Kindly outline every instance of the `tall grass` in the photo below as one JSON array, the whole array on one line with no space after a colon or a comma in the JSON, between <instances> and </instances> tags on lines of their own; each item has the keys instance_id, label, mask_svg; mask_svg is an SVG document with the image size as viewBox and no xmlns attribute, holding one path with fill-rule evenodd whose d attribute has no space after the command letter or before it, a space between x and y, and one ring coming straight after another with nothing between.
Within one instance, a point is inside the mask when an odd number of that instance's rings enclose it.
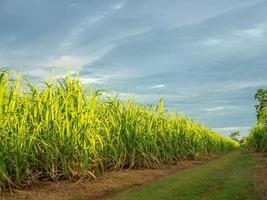
<instances>
[{"instance_id":1,"label":"tall grass","mask_svg":"<svg viewBox=\"0 0 267 200\"><path fill-rule=\"evenodd\" d=\"M267 118L265 123L262 123L264 122L259 123L254 127L252 128L248 137L246 138L248 147L253 150L257 152L267 152Z\"/></svg>"},{"instance_id":2,"label":"tall grass","mask_svg":"<svg viewBox=\"0 0 267 200\"><path fill-rule=\"evenodd\" d=\"M267 152L267 90L260 88L262 89L258 89L255 95L255 100L257 100L256 108L257 118L257 123L250 131L249 135L245 139L247 146L251 149L257 152Z\"/></svg>"},{"instance_id":3,"label":"tall grass","mask_svg":"<svg viewBox=\"0 0 267 200\"><path fill-rule=\"evenodd\" d=\"M162 100L156 105L147 106L140 104L136 104L131 100L122 101L115 97L103 96L100 91L85 91L79 79L68 77L42 84L40 89L30 83L23 81L20 76L13 77L6 71L1 71L0 77L0 187L16 187L30 184L39 179L55 180L86 176L93 176L106 170L128 168L157 167L163 164L172 164L185 159L193 159L199 156L206 155L211 152L217 152L236 147L239 145L232 140L223 137L187 118L174 113L166 112Z\"/></svg>"}]
</instances>

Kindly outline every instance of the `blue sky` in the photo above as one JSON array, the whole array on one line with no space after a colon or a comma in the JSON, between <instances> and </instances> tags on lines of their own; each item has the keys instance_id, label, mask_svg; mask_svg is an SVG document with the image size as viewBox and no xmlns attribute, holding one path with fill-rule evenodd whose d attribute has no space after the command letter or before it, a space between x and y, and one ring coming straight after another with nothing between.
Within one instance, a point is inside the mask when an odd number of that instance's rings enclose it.
<instances>
[{"instance_id":1,"label":"blue sky","mask_svg":"<svg viewBox=\"0 0 267 200\"><path fill-rule=\"evenodd\" d=\"M40 80L48 77L51 69L58 73L66 73L66 66L74 72L80 69L83 83L91 83L120 93L122 98L134 95L137 101L156 102L163 96L166 101L166 106L200 121L221 133L226 134L234 130L240 130L243 134L255 123L254 94L257 88L267 87L267 0L223 0L219 1L209 0L78 0L29 0L25 1L17 0L0 0L0 66L20 70L33 79Z\"/></svg>"}]
</instances>

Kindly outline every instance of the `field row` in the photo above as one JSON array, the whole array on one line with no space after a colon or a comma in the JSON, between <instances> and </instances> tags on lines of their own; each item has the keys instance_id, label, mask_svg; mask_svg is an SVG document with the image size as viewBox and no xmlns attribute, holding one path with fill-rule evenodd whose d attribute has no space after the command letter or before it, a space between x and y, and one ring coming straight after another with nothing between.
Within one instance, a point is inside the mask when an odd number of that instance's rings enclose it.
<instances>
[{"instance_id":1,"label":"field row","mask_svg":"<svg viewBox=\"0 0 267 200\"><path fill-rule=\"evenodd\" d=\"M144 168L157 167L163 164L175 164L181 160L190 159L205 155L211 152L218 152L237 147L238 143L228 138L223 137L196 122L172 112L166 111L162 100L156 105L149 106L142 104L137 104L132 100L121 101L119 98L102 95L100 91L86 90L78 78L67 77L63 79L54 80L36 87L19 76L10 77L10 73L3 71L0 75L0 179L1 187L16 187L30 184L37 180L44 179L54 180L76 178L84 176L94 176L107 170L126 168Z\"/></svg>"}]
</instances>

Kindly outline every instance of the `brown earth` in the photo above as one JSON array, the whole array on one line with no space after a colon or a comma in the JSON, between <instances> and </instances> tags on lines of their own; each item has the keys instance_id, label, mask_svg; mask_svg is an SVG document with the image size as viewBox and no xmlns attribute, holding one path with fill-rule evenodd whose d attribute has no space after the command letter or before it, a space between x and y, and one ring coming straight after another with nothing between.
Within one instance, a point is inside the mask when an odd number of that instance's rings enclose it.
<instances>
[{"instance_id":1,"label":"brown earth","mask_svg":"<svg viewBox=\"0 0 267 200\"><path fill-rule=\"evenodd\" d=\"M181 161L179 164L170 166L170 165L163 166L158 169L143 169L135 170L115 171L104 174L93 181L85 180L80 180L76 182L65 181L53 182L42 182L35 186L31 189L25 190L15 190L11 193L3 193L0 197L1 200L100 200L113 195L120 192L127 192L139 189L156 180L161 178L175 173L198 164L201 164L210 160L216 159L219 156L213 155L212 156L203 158L198 160L190 161Z\"/></svg>"},{"instance_id":2,"label":"brown earth","mask_svg":"<svg viewBox=\"0 0 267 200\"><path fill-rule=\"evenodd\" d=\"M263 164L260 165L256 167L256 174L259 186L259 192L261 195L261 199L263 200L267 200L267 153L263 154L255 154L256 157L262 160L263 160Z\"/></svg>"}]
</instances>

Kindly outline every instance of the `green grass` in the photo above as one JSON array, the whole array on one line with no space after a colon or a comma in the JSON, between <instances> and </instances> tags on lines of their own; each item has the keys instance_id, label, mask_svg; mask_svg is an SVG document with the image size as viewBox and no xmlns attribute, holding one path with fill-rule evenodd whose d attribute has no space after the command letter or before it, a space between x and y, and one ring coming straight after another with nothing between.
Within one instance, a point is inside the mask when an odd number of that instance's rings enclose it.
<instances>
[{"instance_id":1,"label":"green grass","mask_svg":"<svg viewBox=\"0 0 267 200\"><path fill-rule=\"evenodd\" d=\"M259 199L257 188L257 185L253 169L259 162L257 159L248 154L241 151L234 151L218 159L186 170L178 173L177 174L163 179L154 183L149 186L142 189L142 190L125 194L121 194L116 197L109 199L112 200L144 200L142 199L151 200L202 200L255 200Z\"/></svg>"},{"instance_id":2,"label":"green grass","mask_svg":"<svg viewBox=\"0 0 267 200\"><path fill-rule=\"evenodd\" d=\"M43 179L56 180L75 178L97 174L109 169L152 167L157 167L163 164L176 164L179 160L192 159L213 152L218 152L238 147L238 143L228 138L223 137L194 121L175 113L166 111L162 100L156 105L137 104L130 100L122 101L115 97L109 97L102 95L100 91L86 91L78 78L68 77L47 82L38 87L25 80L20 76L11 76L9 72L3 70L0 75L0 187L18 187L24 185L28 185L37 180Z\"/></svg>"}]
</instances>

